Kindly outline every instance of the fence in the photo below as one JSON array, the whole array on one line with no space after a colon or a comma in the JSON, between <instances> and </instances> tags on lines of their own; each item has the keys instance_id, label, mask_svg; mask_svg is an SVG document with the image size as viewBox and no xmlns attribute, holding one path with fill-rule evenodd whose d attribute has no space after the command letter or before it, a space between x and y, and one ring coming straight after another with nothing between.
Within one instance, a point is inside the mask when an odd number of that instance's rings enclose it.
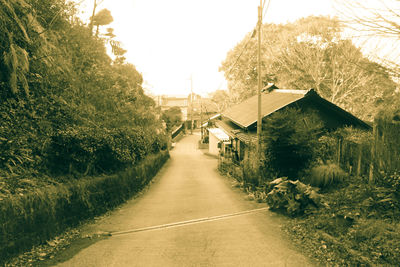
<instances>
[{"instance_id":1,"label":"fence","mask_svg":"<svg viewBox=\"0 0 400 267\"><path fill-rule=\"evenodd\" d=\"M378 178L385 174L392 173L400 170L400 123L378 123L374 126L372 134L365 136L359 140L355 140L350 135L346 138L338 138L336 144L334 155L335 160L343 169L352 174L360 176L368 177L370 182L374 182L374 179Z\"/></svg>"},{"instance_id":2,"label":"fence","mask_svg":"<svg viewBox=\"0 0 400 267\"><path fill-rule=\"evenodd\" d=\"M171 137L172 139L176 138L184 129L184 124L181 125L176 129L173 131L172 130Z\"/></svg>"}]
</instances>

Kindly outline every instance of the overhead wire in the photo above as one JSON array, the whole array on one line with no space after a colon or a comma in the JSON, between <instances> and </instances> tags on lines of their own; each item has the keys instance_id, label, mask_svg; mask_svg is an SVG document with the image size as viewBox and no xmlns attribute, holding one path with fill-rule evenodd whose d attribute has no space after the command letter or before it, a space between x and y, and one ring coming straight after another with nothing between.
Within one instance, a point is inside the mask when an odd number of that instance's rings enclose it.
<instances>
[{"instance_id":1,"label":"overhead wire","mask_svg":"<svg viewBox=\"0 0 400 267\"><path fill-rule=\"evenodd\" d=\"M264 8L265 4L265 0L264 1L263 8L262 9L264 10L262 18L264 19L269 8L271 0L268 0L268 2L265 11Z\"/></svg>"},{"instance_id":2,"label":"overhead wire","mask_svg":"<svg viewBox=\"0 0 400 267\"><path fill-rule=\"evenodd\" d=\"M251 39L255 37L256 31L257 31L255 26L254 28L251 35L246 42L242 50L239 55L231 66L228 70L226 76L229 76L235 66L239 60L240 58L246 50L249 43ZM269 8L271 0L268 0L268 2L265 10L264 11L266 0L264 0L262 6L263 13L263 17L261 18L264 18ZM218 90L220 90L223 82L221 82L218 88Z\"/></svg>"},{"instance_id":3,"label":"overhead wire","mask_svg":"<svg viewBox=\"0 0 400 267\"><path fill-rule=\"evenodd\" d=\"M229 76L235 66L247 48L248 44L249 44L251 39L254 38L256 32L256 28L254 28L252 33L246 42L243 48L238 56L234 62L228 70L226 76ZM218 90L220 90L222 85L223 81L219 84Z\"/></svg>"}]
</instances>

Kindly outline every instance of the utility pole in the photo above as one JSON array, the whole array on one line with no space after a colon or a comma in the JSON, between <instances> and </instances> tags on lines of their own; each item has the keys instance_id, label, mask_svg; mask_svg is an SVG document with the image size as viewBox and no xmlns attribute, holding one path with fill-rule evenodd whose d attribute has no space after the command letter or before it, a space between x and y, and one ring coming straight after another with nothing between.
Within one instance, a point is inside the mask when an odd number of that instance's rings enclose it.
<instances>
[{"instance_id":1,"label":"utility pole","mask_svg":"<svg viewBox=\"0 0 400 267\"><path fill-rule=\"evenodd\" d=\"M201 126L200 124L201 128L201 141L203 141L203 103L201 98L200 101L200 122Z\"/></svg>"},{"instance_id":2,"label":"utility pole","mask_svg":"<svg viewBox=\"0 0 400 267\"><path fill-rule=\"evenodd\" d=\"M191 101L190 101L191 103L191 134L193 134L193 79L192 74L190 78L191 84L191 99L190 97Z\"/></svg>"},{"instance_id":3,"label":"utility pole","mask_svg":"<svg viewBox=\"0 0 400 267\"><path fill-rule=\"evenodd\" d=\"M261 103L261 90L262 86L261 75L261 38L262 16L262 0L260 0L260 5L258 8L258 21L257 25L258 41L258 65L257 69L258 75L258 108L257 129L257 149L258 163L260 163L261 157L261 142L262 124Z\"/></svg>"}]
</instances>

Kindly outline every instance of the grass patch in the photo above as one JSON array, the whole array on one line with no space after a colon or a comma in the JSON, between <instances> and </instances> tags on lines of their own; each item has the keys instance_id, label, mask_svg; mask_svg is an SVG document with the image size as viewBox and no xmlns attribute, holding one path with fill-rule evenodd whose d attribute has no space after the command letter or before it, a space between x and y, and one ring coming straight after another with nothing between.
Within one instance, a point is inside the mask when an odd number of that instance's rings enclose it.
<instances>
[{"instance_id":1,"label":"grass patch","mask_svg":"<svg viewBox=\"0 0 400 267\"><path fill-rule=\"evenodd\" d=\"M328 163L330 164L320 165L316 166L311 169L309 173L309 177L307 182L311 185L314 186L321 188L327 188L335 185L340 183L344 181L347 175L346 174L339 166L333 163Z\"/></svg>"}]
</instances>

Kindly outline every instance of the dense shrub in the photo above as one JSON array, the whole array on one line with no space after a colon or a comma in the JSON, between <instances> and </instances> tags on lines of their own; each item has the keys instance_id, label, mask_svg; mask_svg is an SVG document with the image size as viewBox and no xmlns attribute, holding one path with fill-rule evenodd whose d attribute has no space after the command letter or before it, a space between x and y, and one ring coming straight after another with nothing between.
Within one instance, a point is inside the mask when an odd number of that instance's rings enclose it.
<instances>
[{"instance_id":1,"label":"dense shrub","mask_svg":"<svg viewBox=\"0 0 400 267\"><path fill-rule=\"evenodd\" d=\"M315 157L315 153L318 143L318 137L322 130L323 125L317 114L310 112L302 112L298 109L290 108L275 113L267 118L264 123L263 141L265 158L264 163L265 169L277 173L278 176L285 176L291 178L297 177L298 172L306 168Z\"/></svg>"},{"instance_id":2,"label":"dense shrub","mask_svg":"<svg viewBox=\"0 0 400 267\"><path fill-rule=\"evenodd\" d=\"M101 214L128 199L144 187L165 163L169 156L168 151L149 156L138 164L124 171L114 175L87 178L47 187L24 194L13 195L0 201L0 264L9 256L29 248L33 245L42 243L69 227L77 224L83 220Z\"/></svg>"},{"instance_id":3,"label":"dense shrub","mask_svg":"<svg viewBox=\"0 0 400 267\"><path fill-rule=\"evenodd\" d=\"M59 174L72 173L90 175L101 173L108 173L117 171L144 158L147 154L156 153L167 146L167 140L165 136L160 134L152 136L143 129L137 128L132 129L126 128L108 130L104 128L96 127L88 127L83 126L71 128L61 131L51 137L51 141L47 148L46 155L48 169L53 174Z\"/></svg>"}]
</instances>

